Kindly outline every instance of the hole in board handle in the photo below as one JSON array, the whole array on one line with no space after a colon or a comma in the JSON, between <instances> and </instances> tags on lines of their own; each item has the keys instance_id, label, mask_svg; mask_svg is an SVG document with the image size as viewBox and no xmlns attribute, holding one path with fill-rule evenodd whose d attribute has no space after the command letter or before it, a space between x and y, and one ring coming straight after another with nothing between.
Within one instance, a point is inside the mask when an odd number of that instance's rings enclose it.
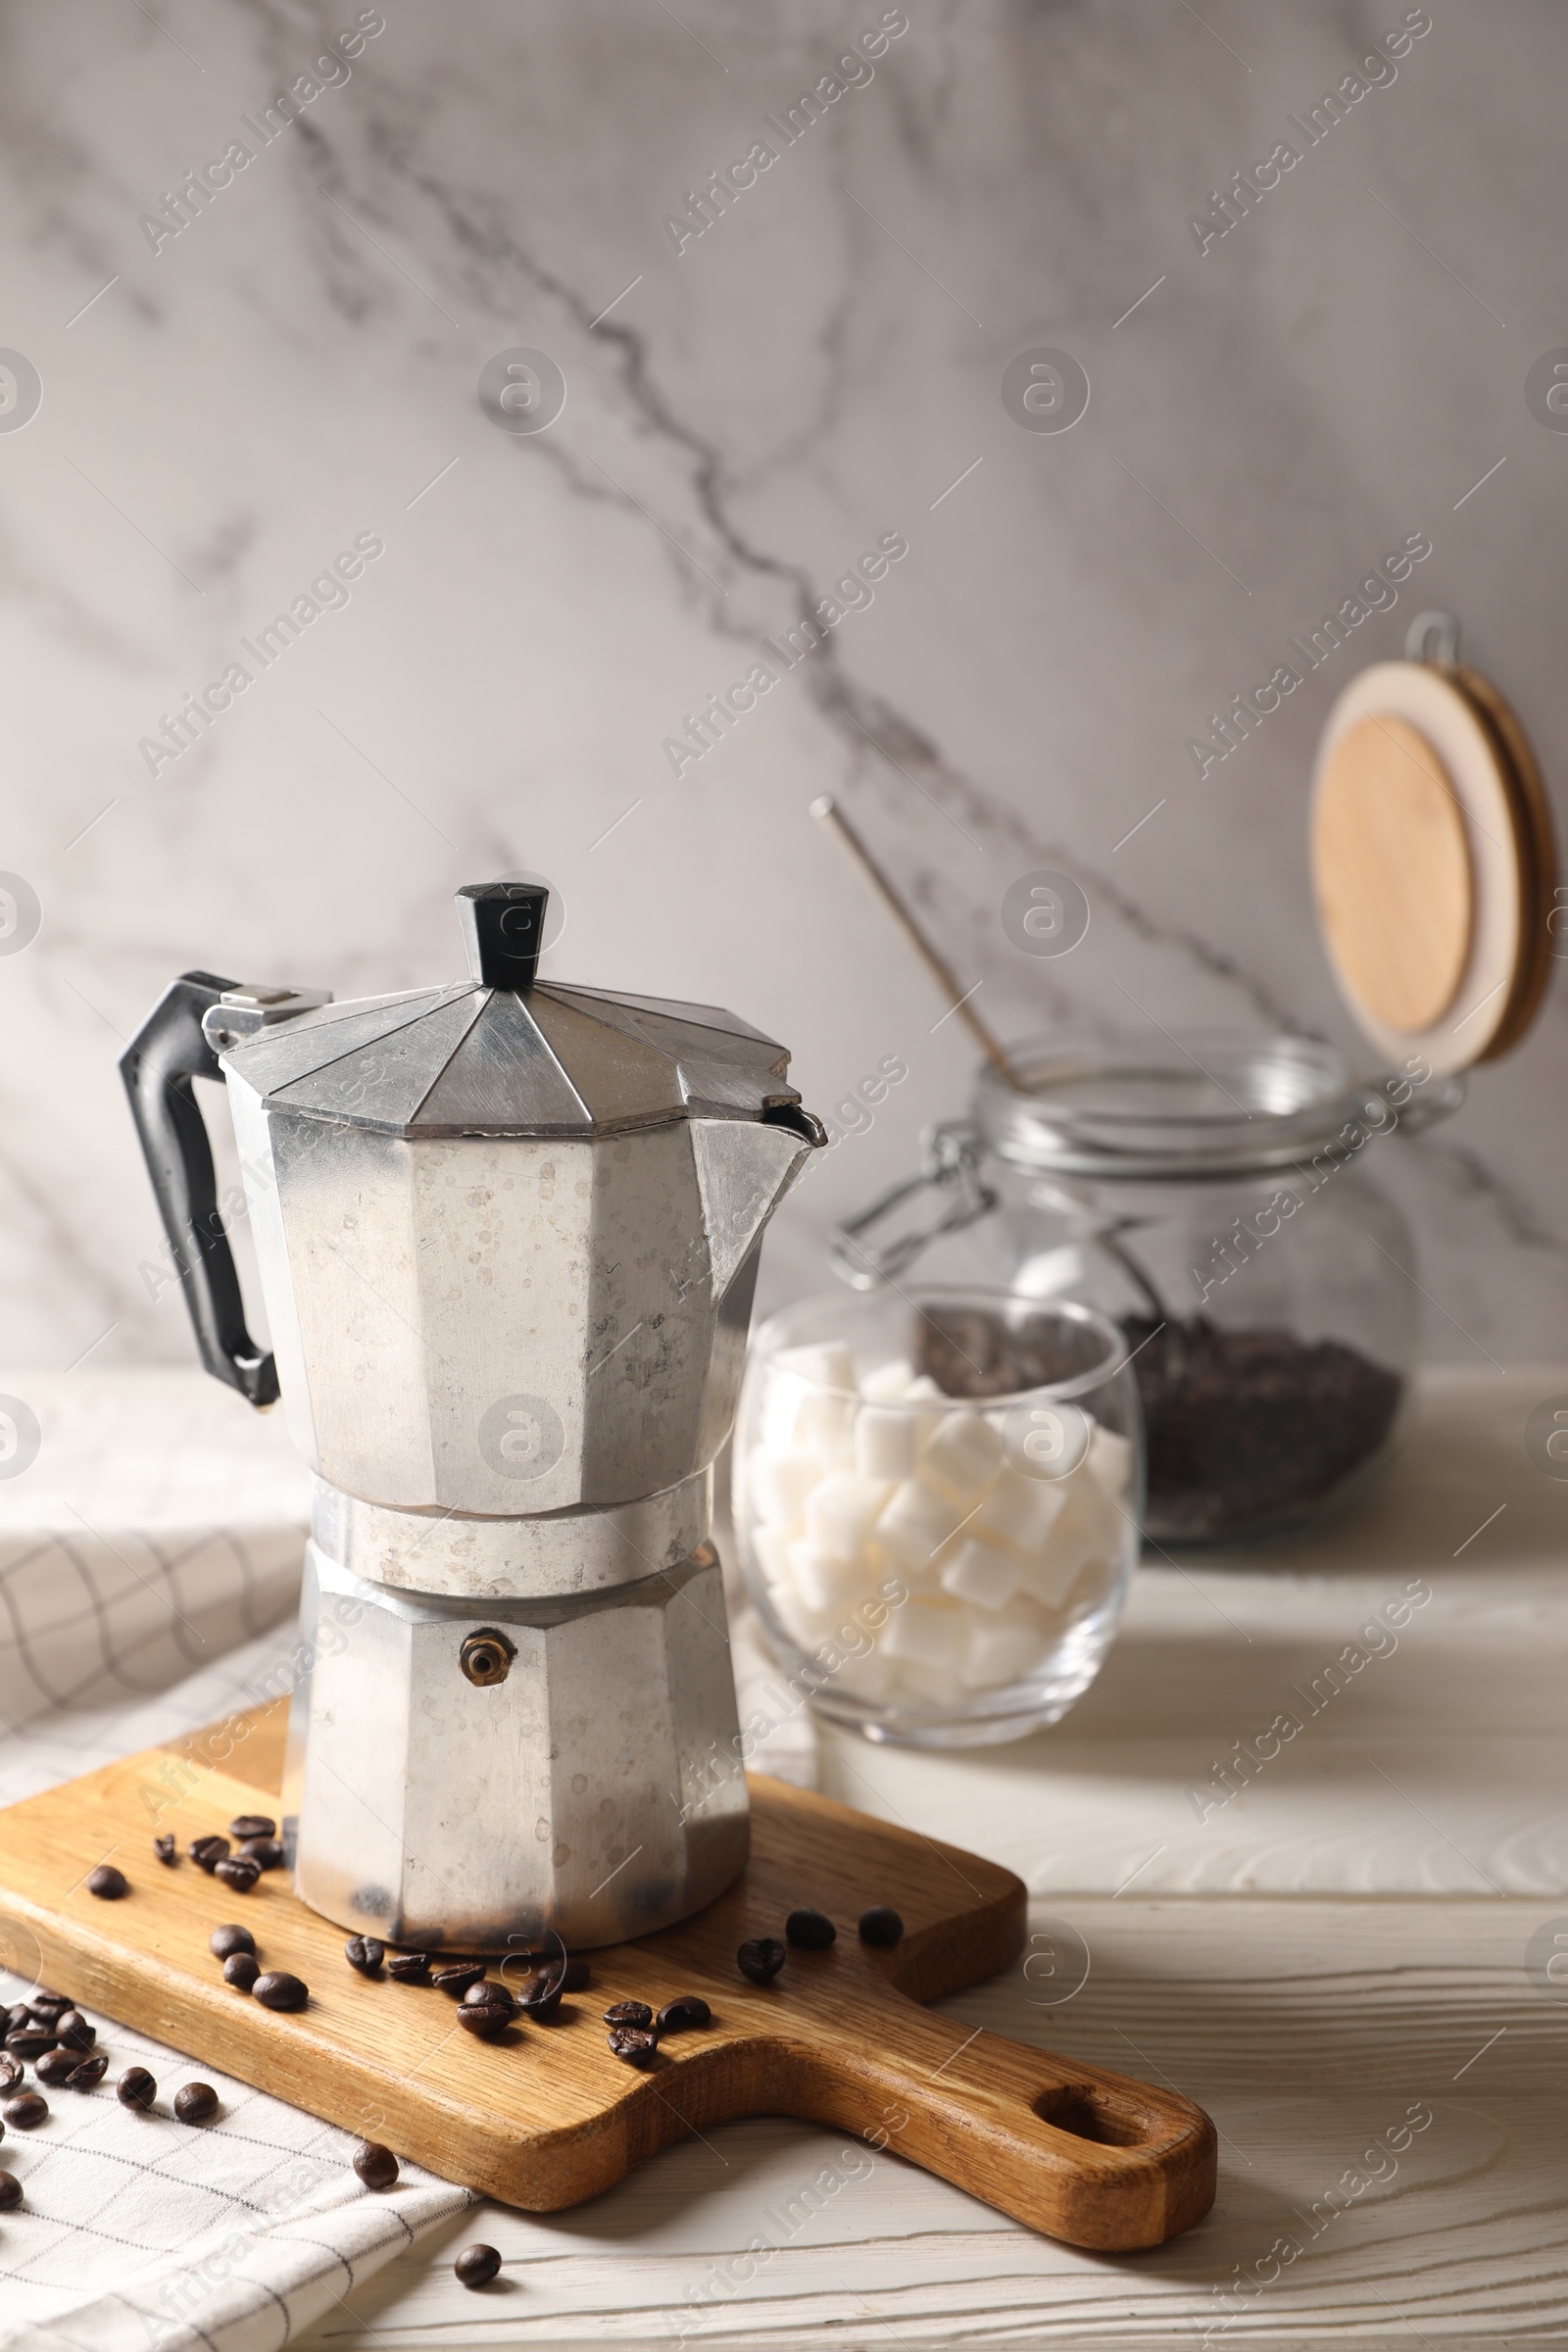
<instances>
[{"instance_id":1,"label":"hole in board handle","mask_svg":"<svg viewBox=\"0 0 1568 2352\"><path fill-rule=\"evenodd\" d=\"M1145 2118L1134 2109L1123 2107L1110 2100L1102 2090L1087 2085L1062 2084L1042 2092L1032 2103L1034 2114L1053 2127L1094 2143L1112 2146L1139 2146L1153 2136Z\"/></svg>"}]
</instances>

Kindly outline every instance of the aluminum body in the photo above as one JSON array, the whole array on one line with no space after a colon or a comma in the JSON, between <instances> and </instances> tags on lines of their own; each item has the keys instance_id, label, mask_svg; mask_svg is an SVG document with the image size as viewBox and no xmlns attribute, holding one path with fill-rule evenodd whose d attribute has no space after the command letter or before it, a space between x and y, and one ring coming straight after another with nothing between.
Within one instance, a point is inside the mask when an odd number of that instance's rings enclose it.
<instances>
[{"instance_id":1,"label":"aluminum body","mask_svg":"<svg viewBox=\"0 0 1568 2352\"><path fill-rule=\"evenodd\" d=\"M343 1926L400 1942L505 1952L555 1932L568 1944L595 1945L668 1925L714 1897L745 1861L747 1823L720 1574L709 1539L710 1466L734 1417L762 1228L821 1135L785 1082L783 1050L723 1011L538 984L518 991L482 984L308 1010L243 1037L210 1026L227 1079L285 1414L318 1481L302 1629L313 1667L294 1691L285 1831L301 1897ZM501 1680L470 1680L464 1646L487 1632L511 1653Z\"/></svg>"}]
</instances>

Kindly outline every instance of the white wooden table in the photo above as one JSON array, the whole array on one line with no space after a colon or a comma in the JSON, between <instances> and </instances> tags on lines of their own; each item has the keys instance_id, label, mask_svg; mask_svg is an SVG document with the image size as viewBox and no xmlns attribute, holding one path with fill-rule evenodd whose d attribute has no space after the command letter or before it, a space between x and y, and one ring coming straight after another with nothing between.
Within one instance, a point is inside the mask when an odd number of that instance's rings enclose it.
<instances>
[{"instance_id":1,"label":"white wooden table","mask_svg":"<svg viewBox=\"0 0 1568 2352\"><path fill-rule=\"evenodd\" d=\"M1568 2335L1568 1997L1526 1966L1531 1944L1568 1931L1568 1491L1531 1466L1522 1442L1530 1407L1568 1387L1568 1371L1434 1377L1400 1460L1375 1496L1328 1530L1256 1558L1147 1568L1101 1682L1057 1730L1013 1747L956 1757L899 1753L827 1733L821 1782L828 1792L1010 1864L1034 1890L1034 1944L1010 1976L948 2003L956 2048L979 2026L1173 2082L1210 2110L1222 2134L1219 2199L1208 2221L1165 2249L1129 2257L1091 2256L1047 2241L898 2160L790 2122L755 2120L669 2151L596 2204L544 2221L483 2206L441 2243L426 2239L350 2296L308 2339L311 2346L559 2343L1110 2344L1537 2344ZM1285 1713L1301 1725L1227 1802L1214 1774ZM451 2257L474 2238L503 2251L503 2278L481 2295L457 2286ZM772 2223L810 2181L823 2181L821 2209L791 2236ZM1364 1633L1414 1588L1429 1594L1393 1633ZM761 2233L785 2240L760 2261L735 2259Z\"/></svg>"}]
</instances>

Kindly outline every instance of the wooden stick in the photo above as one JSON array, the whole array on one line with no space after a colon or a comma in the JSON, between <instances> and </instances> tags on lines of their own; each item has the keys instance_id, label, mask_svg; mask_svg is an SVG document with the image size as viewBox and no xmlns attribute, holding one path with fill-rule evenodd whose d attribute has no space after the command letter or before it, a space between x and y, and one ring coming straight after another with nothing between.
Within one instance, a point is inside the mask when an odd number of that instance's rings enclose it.
<instances>
[{"instance_id":1,"label":"wooden stick","mask_svg":"<svg viewBox=\"0 0 1568 2352\"><path fill-rule=\"evenodd\" d=\"M810 813L839 839L949 999L949 1012L957 1011L989 1061L1018 1092L1028 1090L1003 1046L972 1004L973 990L964 993L955 972L924 933L873 856L830 795L822 795L810 804Z\"/></svg>"}]
</instances>

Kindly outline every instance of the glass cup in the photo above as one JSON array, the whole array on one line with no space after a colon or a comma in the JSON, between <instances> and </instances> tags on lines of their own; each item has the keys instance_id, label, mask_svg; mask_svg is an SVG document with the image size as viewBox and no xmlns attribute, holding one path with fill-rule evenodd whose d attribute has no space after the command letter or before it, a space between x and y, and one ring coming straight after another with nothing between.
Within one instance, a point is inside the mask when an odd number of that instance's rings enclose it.
<instances>
[{"instance_id":1,"label":"glass cup","mask_svg":"<svg viewBox=\"0 0 1568 2352\"><path fill-rule=\"evenodd\" d=\"M749 1591L782 1665L818 1713L893 1744L953 1747L1005 1742L1057 1720L1096 1677L1120 1616L1139 1550L1144 1495L1143 1433L1136 1382L1116 1323L1082 1303L971 1288L832 1294L797 1304L764 1323L753 1342L737 1419L732 1485L737 1544Z\"/></svg>"}]
</instances>

